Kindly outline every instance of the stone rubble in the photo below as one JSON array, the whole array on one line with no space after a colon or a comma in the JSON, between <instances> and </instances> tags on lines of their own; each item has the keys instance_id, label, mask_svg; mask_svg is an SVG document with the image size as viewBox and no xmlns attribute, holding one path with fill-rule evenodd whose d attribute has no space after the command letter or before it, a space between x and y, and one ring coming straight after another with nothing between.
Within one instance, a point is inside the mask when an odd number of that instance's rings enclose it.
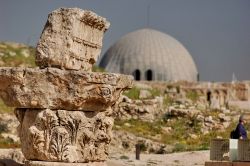
<instances>
[{"instance_id":1,"label":"stone rubble","mask_svg":"<svg viewBox=\"0 0 250 166\"><path fill-rule=\"evenodd\" d=\"M133 118L134 119L139 119L145 121L150 121L150 122L154 121L157 117L161 116L163 112L163 107L161 110L161 103L160 101L155 99L135 100L128 99L126 96L122 96L119 103L113 106L114 111L112 116L117 117L115 118L124 120Z\"/></svg>"},{"instance_id":2,"label":"stone rubble","mask_svg":"<svg viewBox=\"0 0 250 166\"><path fill-rule=\"evenodd\" d=\"M171 153L173 150L173 146L171 145L167 145L148 139L140 137L138 137L132 134L127 132L114 130L114 134L115 136L113 140L112 138L111 145L111 150L112 154L116 153L135 152L135 146L138 142L139 143L143 145L142 152L145 153L151 153L160 154Z\"/></svg>"},{"instance_id":3,"label":"stone rubble","mask_svg":"<svg viewBox=\"0 0 250 166\"><path fill-rule=\"evenodd\" d=\"M20 142L20 139L17 134L17 130L16 130L19 124L18 120L17 119L13 114L3 113L1 114L0 115L0 131L1 129L0 134L1 132L0 136L1 136L5 139L9 140L13 142L18 143Z\"/></svg>"},{"instance_id":4,"label":"stone rubble","mask_svg":"<svg viewBox=\"0 0 250 166\"><path fill-rule=\"evenodd\" d=\"M184 99L179 99L175 100L172 104L166 107L163 103L163 96L156 96L153 98L147 99L149 98L135 99L133 100L128 98L127 96L122 96L118 102L114 107L114 115L117 120L122 120L137 119L148 122L152 122L165 116L171 118L166 121L174 121L177 119L186 118L192 120L197 120L201 127L199 132L206 134L215 129L219 131L223 131L230 126L231 118L228 114L230 114L230 110L223 108L217 116L208 116L206 112L210 109L203 108L199 105L191 101ZM145 87L148 89L153 89L149 85L145 86L141 83L140 82L139 86L144 88L139 91L145 91ZM169 133L171 130L163 128L163 133ZM194 137L191 134L190 137Z\"/></svg>"}]
</instances>

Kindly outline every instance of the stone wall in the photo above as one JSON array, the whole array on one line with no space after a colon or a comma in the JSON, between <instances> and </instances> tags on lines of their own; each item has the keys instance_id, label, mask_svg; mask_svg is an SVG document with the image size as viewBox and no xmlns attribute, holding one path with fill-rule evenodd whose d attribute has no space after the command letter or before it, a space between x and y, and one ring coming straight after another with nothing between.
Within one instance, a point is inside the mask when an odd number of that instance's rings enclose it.
<instances>
[{"instance_id":1,"label":"stone wall","mask_svg":"<svg viewBox=\"0 0 250 166\"><path fill-rule=\"evenodd\" d=\"M250 97L249 93L250 89L249 87L250 83L248 81L236 82L232 83L218 82L184 82L179 81L181 82L170 82L162 83L160 84L164 85L164 89L165 93L173 97L174 98L188 98L190 93L191 94L197 95L198 99L197 101L209 106L214 109L220 109L224 107L228 108L229 104L230 103L234 103L234 106L241 107L241 104L236 104L239 103L249 103L250 101ZM148 82L146 82L144 83L148 84L152 84ZM250 107L247 108L250 109ZM246 105L248 104L243 104Z\"/></svg>"}]
</instances>

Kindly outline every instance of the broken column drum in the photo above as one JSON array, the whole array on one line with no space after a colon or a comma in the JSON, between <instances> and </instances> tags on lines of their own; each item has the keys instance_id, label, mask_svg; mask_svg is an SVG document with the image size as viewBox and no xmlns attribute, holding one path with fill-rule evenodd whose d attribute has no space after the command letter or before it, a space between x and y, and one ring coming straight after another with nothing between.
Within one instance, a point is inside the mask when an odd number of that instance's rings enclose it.
<instances>
[{"instance_id":1,"label":"broken column drum","mask_svg":"<svg viewBox=\"0 0 250 166\"><path fill-rule=\"evenodd\" d=\"M17 117L20 122L19 131L22 151L27 160L33 161L79 162L77 163L90 162L101 162L106 160L108 156L108 149L112 134L113 118L111 117L112 107L118 99L123 90L131 88L132 84L132 77L127 75L91 72L92 66L97 60L101 50L103 34L109 28L109 23L103 18L90 11L86 11L76 8L61 8L50 13L46 24L37 46L36 57L36 62L39 68L10 68L8 67L0 68L0 96L8 106L16 107L15 112Z\"/></svg>"}]
</instances>

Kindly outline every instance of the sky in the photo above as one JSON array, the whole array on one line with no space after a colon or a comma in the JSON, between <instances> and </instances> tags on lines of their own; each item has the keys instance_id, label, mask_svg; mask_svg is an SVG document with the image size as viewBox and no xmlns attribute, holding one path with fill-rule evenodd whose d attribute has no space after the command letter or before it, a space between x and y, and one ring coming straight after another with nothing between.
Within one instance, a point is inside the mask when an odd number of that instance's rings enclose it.
<instances>
[{"instance_id":1,"label":"sky","mask_svg":"<svg viewBox=\"0 0 250 166\"><path fill-rule=\"evenodd\" d=\"M172 36L182 43L192 56L196 64L200 77L200 81L231 81L233 73L238 80L250 80L250 0L21 0L0 0L0 41L11 41L24 43L35 46L43 29L49 13L54 10L61 7L76 7L91 10L110 21L111 25L109 29L105 34L103 42L103 47L101 55L112 45L124 35L130 32L143 28L150 28L158 30ZM148 5L150 13L147 14Z\"/></svg>"}]
</instances>

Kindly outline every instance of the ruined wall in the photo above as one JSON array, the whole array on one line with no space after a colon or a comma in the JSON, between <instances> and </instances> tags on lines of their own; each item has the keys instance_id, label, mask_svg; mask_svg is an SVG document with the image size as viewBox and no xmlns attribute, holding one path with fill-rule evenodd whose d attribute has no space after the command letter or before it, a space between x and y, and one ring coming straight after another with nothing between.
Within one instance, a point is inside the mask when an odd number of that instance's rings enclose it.
<instances>
[{"instance_id":1,"label":"ruined wall","mask_svg":"<svg viewBox=\"0 0 250 166\"><path fill-rule=\"evenodd\" d=\"M245 108L250 109L250 83L246 81L230 83L228 82L188 82L184 81L174 82L146 82L146 81L142 83L151 85L152 87L159 88L167 94L173 98L178 99L185 99L198 100L194 102L199 102L205 105L210 106L210 108L219 109L225 107L232 106L236 106L240 108Z\"/></svg>"}]
</instances>

